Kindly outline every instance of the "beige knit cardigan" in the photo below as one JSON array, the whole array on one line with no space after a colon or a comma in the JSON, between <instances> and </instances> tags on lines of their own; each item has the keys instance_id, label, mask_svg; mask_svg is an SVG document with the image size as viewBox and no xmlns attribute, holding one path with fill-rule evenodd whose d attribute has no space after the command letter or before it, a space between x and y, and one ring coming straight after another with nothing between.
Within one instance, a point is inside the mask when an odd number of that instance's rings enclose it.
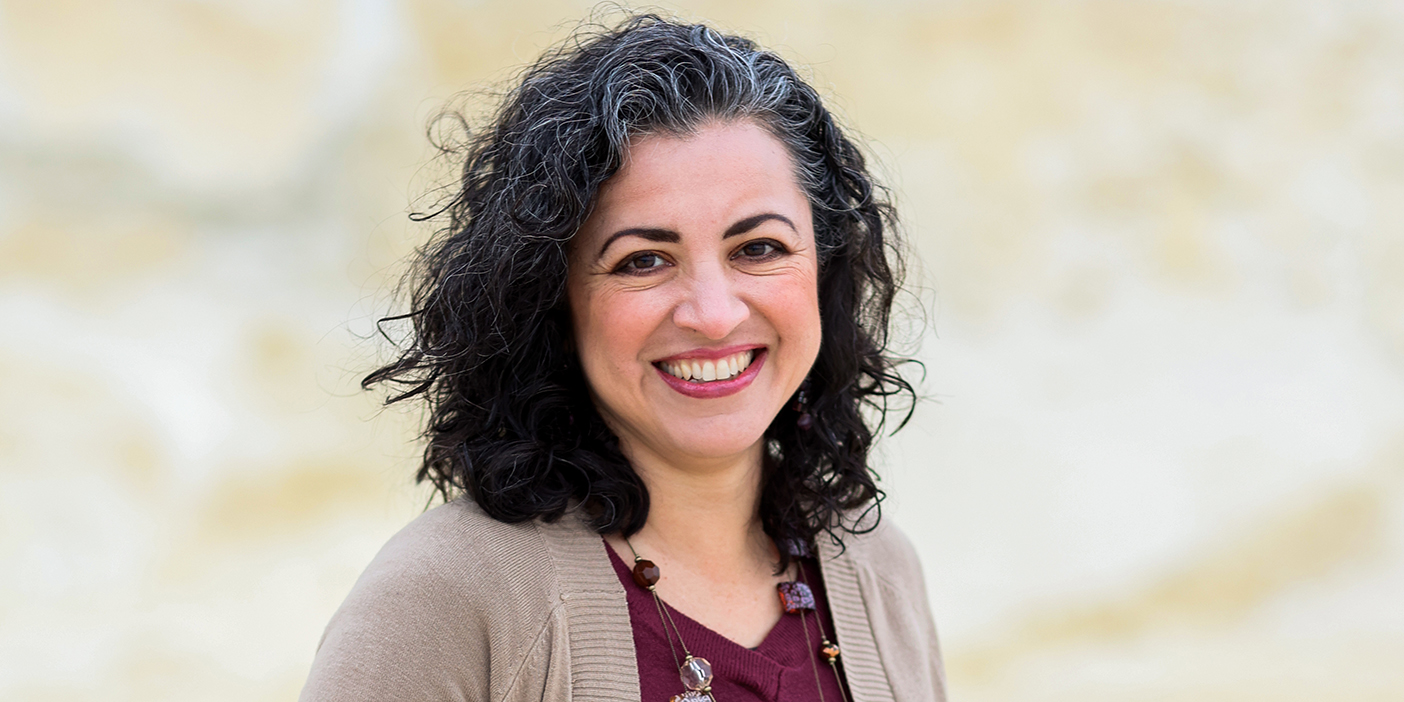
<instances>
[{"instance_id":1,"label":"beige knit cardigan","mask_svg":"<svg viewBox=\"0 0 1404 702\"><path fill-rule=\"evenodd\" d=\"M554 523L503 524L485 515L473 502L460 499L426 512L392 538L369 565L326 628L300 699L306 702L455 700L481 702L556 700L611 702L640 700L638 674L625 592L611 565L602 540L573 513ZM944 673L919 563L911 544L885 520L873 533L847 538L843 553L820 538L820 563L846 677L854 702L901 701L944 701Z\"/></svg>"}]
</instances>

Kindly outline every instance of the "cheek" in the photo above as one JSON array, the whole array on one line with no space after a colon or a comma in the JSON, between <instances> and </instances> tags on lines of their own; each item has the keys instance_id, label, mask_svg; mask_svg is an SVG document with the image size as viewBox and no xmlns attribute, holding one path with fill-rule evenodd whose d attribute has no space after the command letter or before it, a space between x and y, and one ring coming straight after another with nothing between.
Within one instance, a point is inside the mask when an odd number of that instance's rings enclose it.
<instances>
[{"instance_id":1,"label":"cheek","mask_svg":"<svg viewBox=\"0 0 1404 702\"><path fill-rule=\"evenodd\" d=\"M817 280L811 271L796 271L791 275L779 276L757 280L750 296L755 310L773 330L780 344L772 361L782 383L797 386L810 369L819 353L822 341L821 317L818 302Z\"/></svg>"},{"instance_id":2,"label":"cheek","mask_svg":"<svg viewBox=\"0 0 1404 702\"><path fill-rule=\"evenodd\" d=\"M776 281L760 298L767 307L768 315L783 337L796 341L796 345L817 354L821 336L820 317L818 302L817 277L811 268Z\"/></svg>"},{"instance_id":3,"label":"cheek","mask_svg":"<svg viewBox=\"0 0 1404 702\"><path fill-rule=\"evenodd\" d=\"M789 298L786 316L792 323L791 334L801 339L805 351L811 363L817 355L822 341L821 317L818 304L817 284L812 279L803 290L798 290Z\"/></svg>"},{"instance_id":4,"label":"cheek","mask_svg":"<svg viewBox=\"0 0 1404 702\"><path fill-rule=\"evenodd\" d=\"M571 290L570 301L575 331L575 339L581 362L588 379L598 392L599 384L639 366L637 361L651 332L657 325L657 312L648 297L612 291L583 288Z\"/></svg>"}]
</instances>

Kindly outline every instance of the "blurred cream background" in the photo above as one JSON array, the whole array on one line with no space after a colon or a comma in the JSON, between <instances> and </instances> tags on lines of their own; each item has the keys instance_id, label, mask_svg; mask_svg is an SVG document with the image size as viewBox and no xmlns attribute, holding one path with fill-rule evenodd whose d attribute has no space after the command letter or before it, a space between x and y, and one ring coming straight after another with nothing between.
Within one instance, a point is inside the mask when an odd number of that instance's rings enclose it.
<instances>
[{"instance_id":1,"label":"blurred cream background","mask_svg":"<svg viewBox=\"0 0 1404 702\"><path fill-rule=\"evenodd\" d=\"M1399 2L1258 0L947 2L684 2L673 10L749 34L801 62L870 146L898 195L932 321L921 340L929 401L881 454L889 510L921 548L956 700L1404 700L1404 274L1404 7ZM428 493L413 485L415 416L357 391L357 380L386 349L371 337L405 256L427 232L403 216L414 200L446 177L422 136L427 118L455 93L503 81L589 11L589 3L396 0L80 2L0 2L0 697L9 700L287 700L295 697L326 621L380 544L422 509Z\"/></svg>"}]
</instances>

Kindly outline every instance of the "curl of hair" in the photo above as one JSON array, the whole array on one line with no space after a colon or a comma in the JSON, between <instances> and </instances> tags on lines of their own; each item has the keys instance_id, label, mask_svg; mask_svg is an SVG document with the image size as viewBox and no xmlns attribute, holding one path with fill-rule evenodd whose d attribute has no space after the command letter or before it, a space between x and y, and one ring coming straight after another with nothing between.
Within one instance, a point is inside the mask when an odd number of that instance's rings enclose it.
<instances>
[{"instance_id":1,"label":"curl of hair","mask_svg":"<svg viewBox=\"0 0 1404 702\"><path fill-rule=\"evenodd\" d=\"M446 501L465 493L498 521L555 520L578 500L599 532L636 533L648 517L649 494L620 451L617 440L593 406L575 353L565 290L568 242L587 217L600 185L616 172L631 140L647 134L688 135L710 121L754 120L787 147L812 210L820 261L818 287L823 339L810 376L810 430L797 429L794 409L784 409L768 428L761 496L762 525L773 538L811 540L823 531L841 545L841 531L856 533L875 527L882 495L866 459L894 396L916 396L887 353L889 323L903 268L892 206L868 172L864 158L811 88L785 61L744 38L647 14L630 17L614 28L585 28L525 70L486 128L461 145L462 171L456 195L440 209L416 217L445 223L418 252L407 279L411 312L381 321L409 320L414 331L397 358L365 377L363 387L391 384L387 404L416 398L427 405L426 447L417 480L430 482Z\"/></svg>"}]
</instances>

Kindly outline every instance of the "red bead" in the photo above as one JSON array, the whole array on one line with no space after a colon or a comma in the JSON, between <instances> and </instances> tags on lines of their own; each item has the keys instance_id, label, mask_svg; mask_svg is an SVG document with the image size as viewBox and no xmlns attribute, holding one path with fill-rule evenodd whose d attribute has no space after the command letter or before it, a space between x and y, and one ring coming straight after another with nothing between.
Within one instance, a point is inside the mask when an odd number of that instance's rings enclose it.
<instances>
[{"instance_id":1,"label":"red bead","mask_svg":"<svg viewBox=\"0 0 1404 702\"><path fill-rule=\"evenodd\" d=\"M661 576L661 571L652 561L640 559L636 562L632 572L634 581L641 587L646 588L651 588L658 582Z\"/></svg>"},{"instance_id":2,"label":"red bead","mask_svg":"<svg viewBox=\"0 0 1404 702\"><path fill-rule=\"evenodd\" d=\"M787 613L795 613L805 610L814 610L816 606L813 594L809 587L802 582L792 581L778 584L777 587L782 605Z\"/></svg>"},{"instance_id":3,"label":"red bead","mask_svg":"<svg viewBox=\"0 0 1404 702\"><path fill-rule=\"evenodd\" d=\"M830 663L834 662L840 655L840 650L837 645L829 643L820 650Z\"/></svg>"}]
</instances>

